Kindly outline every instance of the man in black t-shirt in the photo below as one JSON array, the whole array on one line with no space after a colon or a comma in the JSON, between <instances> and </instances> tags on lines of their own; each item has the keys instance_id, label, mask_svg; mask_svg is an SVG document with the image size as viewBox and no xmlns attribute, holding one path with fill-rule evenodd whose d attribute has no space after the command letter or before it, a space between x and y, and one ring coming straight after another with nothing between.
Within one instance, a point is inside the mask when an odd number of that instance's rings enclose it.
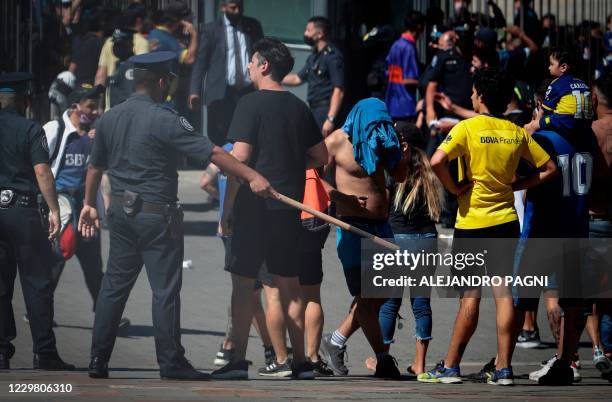
<instances>
[{"instance_id":1,"label":"man in black t-shirt","mask_svg":"<svg viewBox=\"0 0 612 402\"><path fill-rule=\"evenodd\" d=\"M296 379L310 379L314 378L312 365L304 359L304 306L299 283L297 239L300 228L299 212L273 199L265 200L255 197L247 187L239 185L235 178L229 176L221 222L222 235L229 235L228 223L232 221L233 231L230 271L232 275L232 318L235 352L231 362L213 373L213 378L234 379L248 379L248 363L244 361L252 315L251 293L260 267L265 262L279 289L284 308L284 314L293 350L292 376ZM281 82L293 66L293 59L287 47L276 39L264 38L254 45L254 53L248 67L251 79L258 91L241 97L228 133L229 140L234 142L233 154L268 179L274 188L289 198L303 200L306 169L320 167L327 162L327 151L319 128L306 104L282 87Z\"/></svg>"}]
</instances>

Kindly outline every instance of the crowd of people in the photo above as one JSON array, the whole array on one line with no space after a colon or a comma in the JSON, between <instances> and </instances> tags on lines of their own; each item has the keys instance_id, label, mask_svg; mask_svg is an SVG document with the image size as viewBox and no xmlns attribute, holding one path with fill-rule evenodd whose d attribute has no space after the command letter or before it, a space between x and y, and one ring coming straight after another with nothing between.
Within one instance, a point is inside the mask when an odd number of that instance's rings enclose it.
<instances>
[{"instance_id":1,"label":"crowd of people","mask_svg":"<svg viewBox=\"0 0 612 402\"><path fill-rule=\"evenodd\" d=\"M537 313L541 291L557 351L528 377L543 385L568 385L581 380L577 346L585 327L593 345L593 364L612 382L612 302L581 292L586 266L576 239L612 238L612 16L607 17L607 30L588 20L573 29L556 26L552 13L539 18L529 2L516 1L515 25L508 26L500 9L490 0L490 16L469 13L469 1L456 0L454 18L410 10L404 18L404 31L386 48L379 96L356 101L343 122L339 121L346 89L343 52L331 42L331 24L326 17L314 16L305 22L304 41L313 49L304 66L294 73L294 59L285 43L267 36L258 20L243 15L242 0L220 0L220 16L198 33L187 5L179 0L152 14L137 0L120 13L79 0L62 2L66 33L72 44L66 58L67 69L57 75L49 91L53 118L42 127L17 115L24 111L27 75L0 75L0 139L3 144L0 165L0 256L2 279L0 342L0 369L9 369L15 331L11 301L15 272L19 268L34 342L34 368L71 370L56 351L53 330L53 294L66 261L76 254L84 272L95 314L89 376L106 379L117 330L130 322L122 314L131 289L144 263L152 290L156 350L162 379L248 379L246 352L251 324L262 338L265 363L257 375L301 379L349 374L345 361L350 337L361 328L373 352L364 364L379 378L398 379L403 375L390 351L403 297L368 298L363 281L362 237L350 227L390 241L408 252L436 252L439 227L453 229L452 253L473 253L489 245L486 275L518 276L535 266L556 280L535 294L507 286L491 286L496 305L496 355L471 379L497 385L514 385L513 349L540 347ZM183 253L182 211L177 201L177 169L186 157L205 170L200 185L220 207L218 235L222 241L232 284L226 336L213 360L218 369L207 375L191 367L180 341L180 295ZM425 383L460 383L463 354L477 327L482 288L476 286L459 287L459 306L447 354L432 368L427 368L427 351L432 338L431 288L410 289L409 299L415 320L415 353L406 373ZM282 201L287 197L351 225L335 231L337 251L352 301L346 318L323 335L324 311L320 296L324 270L322 255L331 227L321 215L300 211ZM542 255L538 240L552 238L563 256L551 262ZM47 202L50 244L36 215L38 193ZM109 229L110 249L105 272L102 263L100 221ZM202 105L208 112L203 137L193 126ZM285 87L308 84L306 104ZM422 65L416 44L422 36L431 38ZM580 45L568 47L568 36Z\"/></svg>"}]
</instances>

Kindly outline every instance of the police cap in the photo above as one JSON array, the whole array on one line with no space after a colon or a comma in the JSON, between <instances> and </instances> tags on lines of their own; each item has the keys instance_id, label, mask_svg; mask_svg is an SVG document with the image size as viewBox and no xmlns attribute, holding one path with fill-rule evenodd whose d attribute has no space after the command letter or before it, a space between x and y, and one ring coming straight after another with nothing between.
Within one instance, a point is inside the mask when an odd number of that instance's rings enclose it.
<instances>
[{"instance_id":1,"label":"police cap","mask_svg":"<svg viewBox=\"0 0 612 402\"><path fill-rule=\"evenodd\" d=\"M157 52L154 52L137 55L130 57L129 61L133 63L134 67L134 73L137 74L140 72L149 72L161 77L168 75L172 70L172 68L177 57L176 53L168 51L161 51Z\"/></svg>"},{"instance_id":2,"label":"police cap","mask_svg":"<svg viewBox=\"0 0 612 402\"><path fill-rule=\"evenodd\" d=\"M7 93L23 92L27 89L27 85L29 81L31 81L33 77L32 74L24 72L13 72L9 73L0 74L0 92Z\"/></svg>"}]
</instances>

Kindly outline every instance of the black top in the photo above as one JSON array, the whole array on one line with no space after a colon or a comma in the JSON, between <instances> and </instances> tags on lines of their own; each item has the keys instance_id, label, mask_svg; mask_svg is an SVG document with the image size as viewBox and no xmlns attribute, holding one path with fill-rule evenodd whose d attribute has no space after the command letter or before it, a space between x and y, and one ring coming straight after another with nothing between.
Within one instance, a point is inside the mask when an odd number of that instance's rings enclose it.
<instances>
[{"instance_id":1,"label":"black top","mask_svg":"<svg viewBox=\"0 0 612 402\"><path fill-rule=\"evenodd\" d=\"M304 195L306 160L307 149L323 141L321 133L308 107L298 98L290 92L283 91L259 90L242 97L238 103L228 134L228 139L233 142L245 142L253 146L249 165L266 178L278 192L301 202ZM269 209L291 209L278 201L268 198L266 204ZM250 191L248 185L242 185L241 192Z\"/></svg>"},{"instance_id":2,"label":"black top","mask_svg":"<svg viewBox=\"0 0 612 402\"><path fill-rule=\"evenodd\" d=\"M423 78L429 81L434 81L438 83L438 92L443 92L451 99L453 103L465 108L472 109L471 99L472 89L472 78L469 71L470 66L456 49L450 49L440 53L433 58L425 73Z\"/></svg>"},{"instance_id":3,"label":"black top","mask_svg":"<svg viewBox=\"0 0 612 402\"><path fill-rule=\"evenodd\" d=\"M98 61L104 41L105 40L90 32L83 36L75 47L73 54L73 61L77 67L75 73L77 85L83 83L93 84L95 80L95 76L98 68Z\"/></svg>"},{"instance_id":4,"label":"black top","mask_svg":"<svg viewBox=\"0 0 612 402\"><path fill-rule=\"evenodd\" d=\"M135 93L124 102L112 108L99 119L90 159L92 165L106 169L110 180L112 194L120 196L126 189L138 193L144 201L155 203L175 203L177 199L178 176L177 165L179 157L187 156L197 161L204 167L208 162L214 146L207 137L197 133L187 120L175 111L156 103L147 95Z\"/></svg>"},{"instance_id":5,"label":"black top","mask_svg":"<svg viewBox=\"0 0 612 402\"><path fill-rule=\"evenodd\" d=\"M298 74L301 80L308 83L307 100L309 104L316 104L321 102L330 101L334 87L344 88L344 63L343 56L335 46L330 44L319 52L315 49L307 59L305 65Z\"/></svg>"},{"instance_id":6,"label":"black top","mask_svg":"<svg viewBox=\"0 0 612 402\"><path fill-rule=\"evenodd\" d=\"M437 230L434 222L429 215L427 207L422 197L418 197L416 201L416 207L411 211L409 215L405 215L401 210L394 207L394 203L397 186L391 177L386 174L386 184L390 191L390 206L389 223L394 234L434 233L437 234ZM407 189L402 200L401 206L411 189Z\"/></svg>"},{"instance_id":7,"label":"black top","mask_svg":"<svg viewBox=\"0 0 612 402\"><path fill-rule=\"evenodd\" d=\"M22 116L13 108L0 109L0 165L0 189L11 189L22 193L35 194L39 192L33 166L42 163L49 163L49 151L44 131L39 124Z\"/></svg>"}]
</instances>

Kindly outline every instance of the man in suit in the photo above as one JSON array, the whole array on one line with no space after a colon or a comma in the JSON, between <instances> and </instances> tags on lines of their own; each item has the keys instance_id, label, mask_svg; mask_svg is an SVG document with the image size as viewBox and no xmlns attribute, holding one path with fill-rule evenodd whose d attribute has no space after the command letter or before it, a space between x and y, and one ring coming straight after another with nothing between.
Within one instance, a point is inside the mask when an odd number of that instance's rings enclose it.
<instances>
[{"instance_id":1,"label":"man in suit","mask_svg":"<svg viewBox=\"0 0 612 402\"><path fill-rule=\"evenodd\" d=\"M207 133L212 142L218 145L224 144L231 119L238 100L241 96L254 90L248 73L247 66L251 56L252 44L263 37L263 31L260 23L255 19L243 16L243 0L220 0L222 15L213 22L206 24L200 38L197 58L193 69L190 88L189 105L193 111L200 103L200 95L202 91L202 83L206 82L203 93L203 102L208 111Z\"/></svg>"}]
</instances>

